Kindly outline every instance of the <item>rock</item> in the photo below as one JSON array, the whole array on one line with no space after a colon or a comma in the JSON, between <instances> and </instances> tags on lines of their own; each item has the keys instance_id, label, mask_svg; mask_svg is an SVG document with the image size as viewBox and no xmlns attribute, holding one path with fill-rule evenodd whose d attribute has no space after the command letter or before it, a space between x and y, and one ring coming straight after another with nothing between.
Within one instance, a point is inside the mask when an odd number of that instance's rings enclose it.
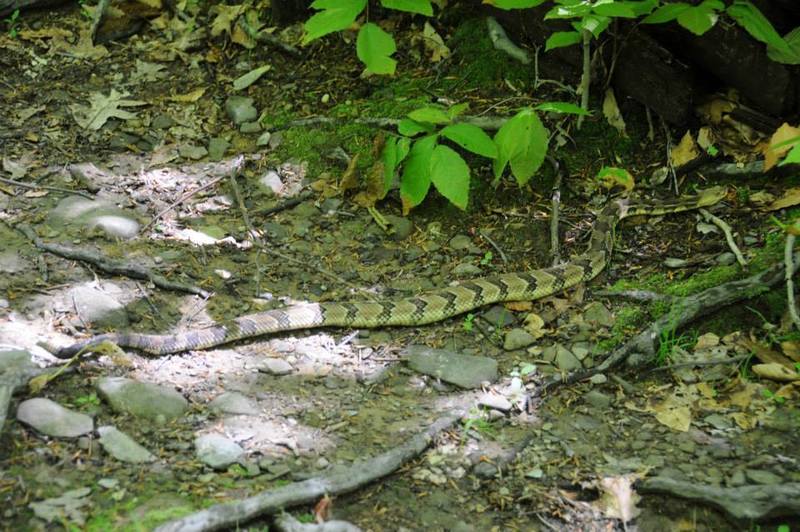
<instances>
[{"instance_id":1,"label":"rock","mask_svg":"<svg viewBox=\"0 0 800 532\"><path fill-rule=\"evenodd\" d=\"M109 207L107 203L88 199L78 196L67 196L58 203L55 208L49 210L49 215L52 219L69 221L74 220L90 212Z\"/></svg>"},{"instance_id":2,"label":"rock","mask_svg":"<svg viewBox=\"0 0 800 532\"><path fill-rule=\"evenodd\" d=\"M17 420L48 436L57 437L74 438L91 432L94 427L92 418L84 414L67 409L49 399L41 398L35 398L21 402L18 407L16 416Z\"/></svg>"},{"instance_id":3,"label":"rock","mask_svg":"<svg viewBox=\"0 0 800 532\"><path fill-rule=\"evenodd\" d=\"M600 409L605 409L609 407L613 402L613 398L608 395L603 393L596 390L592 390L583 395L583 399L589 404L595 408Z\"/></svg>"},{"instance_id":4,"label":"rock","mask_svg":"<svg viewBox=\"0 0 800 532\"><path fill-rule=\"evenodd\" d=\"M494 393L484 393L477 401L478 405L487 408L497 410L503 412L507 412L511 410L513 405L507 398L502 395Z\"/></svg>"},{"instance_id":5,"label":"rock","mask_svg":"<svg viewBox=\"0 0 800 532\"><path fill-rule=\"evenodd\" d=\"M715 260L716 264L721 265L731 265L736 262L736 258L733 252L724 252L717 256Z\"/></svg>"},{"instance_id":6,"label":"rock","mask_svg":"<svg viewBox=\"0 0 800 532\"><path fill-rule=\"evenodd\" d=\"M178 152L182 157L193 160L199 160L206 156L208 153L207 149L203 146L199 146L191 144L183 144L178 147Z\"/></svg>"},{"instance_id":7,"label":"rock","mask_svg":"<svg viewBox=\"0 0 800 532\"><path fill-rule=\"evenodd\" d=\"M591 302L584 308L583 320L597 327L610 327L614 324L615 319L611 312L600 302Z\"/></svg>"},{"instance_id":8,"label":"rock","mask_svg":"<svg viewBox=\"0 0 800 532\"><path fill-rule=\"evenodd\" d=\"M207 434L199 436L195 440L195 446L198 459L207 465L215 469L224 469L236 462L244 455L244 450L235 442L219 434Z\"/></svg>"},{"instance_id":9,"label":"rock","mask_svg":"<svg viewBox=\"0 0 800 532\"><path fill-rule=\"evenodd\" d=\"M596 374L591 376L589 380L592 384L597 385L606 383L609 379L603 374Z\"/></svg>"},{"instance_id":10,"label":"rock","mask_svg":"<svg viewBox=\"0 0 800 532\"><path fill-rule=\"evenodd\" d=\"M480 387L484 382L494 382L497 378L497 361L491 358L456 354L445 350L432 349L425 346L409 346L404 353L409 367L415 371L432 376L466 389L472 389Z\"/></svg>"},{"instance_id":11,"label":"rock","mask_svg":"<svg viewBox=\"0 0 800 532\"><path fill-rule=\"evenodd\" d=\"M189 407L187 400L174 389L149 383L140 382L130 379L118 377L108 377L99 379L96 385L98 392L111 406L115 411L127 413L147 419L168 421L182 416Z\"/></svg>"},{"instance_id":12,"label":"rock","mask_svg":"<svg viewBox=\"0 0 800 532\"><path fill-rule=\"evenodd\" d=\"M253 104L253 99L246 97L236 95L228 96L224 106L226 114L233 122L233 123L238 126L246 122L254 121L258 115L257 110Z\"/></svg>"},{"instance_id":13,"label":"rock","mask_svg":"<svg viewBox=\"0 0 800 532\"><path fill-rule=\"evenodd\" d=\"M275 170L268 170L259 180L260 185L266 189L269 192L276 196L281 196L284 189L284 185L280 176Z\"/></svg>"},{"instance_id":14,"label":"rock","mask_svg":"<svg viewBox=\"0 0 800 532\"><path fill-rule=\"evenodd\" d=\"M127 240L136 237L140 229L140 225L137 221L127 217L119 215L100 215L92 217L87 221L86 226L91 229L98 229L102 231L109 237L123 239Z\"/></svg>"},{"instance_id":15,"label":"rock","mask_svg":"<svg viewBox=\"0 0 800 532\"><path fill-rule=\"evenodd\" d=\"M466 262L462 262L455 266L452 271L453 275L461 277L470 277L479 275L482 273L480 268L472 263Z\"/></svg>"},{"instance_id":16,"label":"rock","mask_svg":"<svg viewBox=\"0 0 800 532\"><path fill-rule=\"evenodd\" d=\"M467 235L455 235L449 242L449 246L454 250L461 251L469 249L472 244L472 239Z\"/></svg>"},{"instance_id":17,"label":"rock","mask_svg":"<svg viewBox=\"0 0 800 532\"><path fill-rule=\"evenodd\" d=\"M97 429L100 436L99 441L104 450L119 461L130 463L143 463L155 461L156 457L145 448L139 444L126 434L111 426L102 426Z\"/></svg>"},{"instance_id":18,"label":"rock","mask_svg":"<svg viewBox=\"0 0 800 532\"><path fill-rule=\"evenodd\" d=\"M239 131L243 134L253 134L261 132L262 128L260 123L257 121L250 122L245 122L240 126Z\"/></svg>"},{"instance_id":19,"label":"rock","mask_svg":"<svg viewBox=\"0 0 800 532\"><path fill-rule=\"evenodd\" d=\"M745 469L744 473L747 479L756 484L769 485L776 485L782 483L783 479L779 475L767 470Z\"/></svg>"},{"instance_id":20,"label":"rock","mask_svg":"<svg viewBox=\"0 0 800 532\"><path fill-rule=\"evenodd\" d=\"M514 324L516 320L514 314L502 305L494 305L484 312L481 315L483 319L496 328L503 328Z\"/></svg>"},{"instance_id":21,"label":"rock","mask_svg":"<svg viewBox=\"0 0 800 532\"><path fill-rule=\"evenodd\" d=\"M221 394L208 404L213 411L220 413L238 415L259 415L258 408L251 399L237 392L226 392Z\"/></svg>"},{"instance_id":22,"label":"rock","mask_svg":"<svg viewBox=\"0 0 800 532\"><path fill-rule=\"evenodd\" d=\"M504 339L504 349L510 351L526 347L532 344L536 341L535 337L525 330L520 328L514 328L507 332Z\"/></svg>"},{"instance_id":23,"label":"rock","mask_svg":"<svg viewBox=\"0 0 800 532\"><path fill-rule=\"evenodd\" d=\"M588 342L577 342L571 345L570 350L576 358L582 362L588 356L591 351L591 349Z\"/></svg>"},{"instance_id":24,"label":"rock","mask_svg":"<svg viewBox=\"0 0 800 532\"><path fill-rule=\"evenodd\" d=\"M404 240L410 236L414 229L413 223L408 218L392 215L385 215L386 220L390 223L394 231L391 237L395 240L400 241Z\"/></svg>"},{"instance_id":25,"label":"rock","mask_svg":"<svg viewBox=\"0 0 800 532\"><path fill-rule=\"evenodd\" d=\"M209 139L208 148L209 159L213 161L220 161L223 159L224 155L230 144L226 139L219 137L214 137Z\"/></svg>"},{"instance_id":26,"label":"rock","mask_svg":"<svg viewBox=\"0 0 800 532\"><path fill-rule=\"evenodd\" d=\"M257 146L261 147L270 145L272 138L272 134L268 131L264 131L258 138L256 142ZM275 137L279 139L281 137Z\"/></svg>"},{"instance_id":27,"label":"rock","mask_svg":"<svg viewBox=\"0 0 800 532\"><path fill-rule=\"evenodd\" d=\"M18 251L14 250L10 250L0 254L0 273L11 274L18 273L26 269L29 265L28 261L21 257Z\"/></svg>"},{"instance_id":28,"label":"rock","mask_svg":"<svg viewBox=\"0 0 800 532\"><path fill-rule=\"evenodd\" d=\"M97 287L92 283L87 283L71 288L67 297L72 301L82 323L99 328L124 329L129 325L128 315L124 307L118 300Z\"/></svg>"},{"instance_id":29,"label":"rock","mask_svg":"<svg viewBox=\"0 0 800 532\"><path fill-rule=\"evenodd\" d=\"M582 367L581 363L570 351L558 343L557 345L554 362L560 371L573 371Z\"/></svg>"},{"instance_id":30,"label":"rock","mask_svg":"<svg viewBox=\"0 0 800 532\"><path fill-rule=\"evenodd\" d=\"M294 371L294 367L285 360L276 358L268 358L258 367L258 371L277 376L287 375Z\"/></svg>"}]
</instances>

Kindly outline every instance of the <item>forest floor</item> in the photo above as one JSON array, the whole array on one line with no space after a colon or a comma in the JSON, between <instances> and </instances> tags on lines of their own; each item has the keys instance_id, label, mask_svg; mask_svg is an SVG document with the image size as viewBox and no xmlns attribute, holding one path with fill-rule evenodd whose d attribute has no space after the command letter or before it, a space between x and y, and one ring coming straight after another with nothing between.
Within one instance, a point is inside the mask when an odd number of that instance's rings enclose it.
<instances>
[{"instance_id":1,"label":"forest floor","mask_svg":"<svg viewBox=\"0 0 800 532\"><path fill-rule=\"evenodd\" d=\"M447 412L463 412L460 421L436 435L430 448L390 476L316 505L306 502L285 508L305 522L328 516L371 530L621 530L631 518L639 530L771 529L800 524L785 514L798 504L779 490L800 486L800 421L797 380L772 380L751 371L759 360L800 362L800 341L787 317L784 286L710 314L683 329L665 331L655 357L542 392L548 379L595 367L616 347L664 313L664 301L633 302L596 291L636 289L683 297L749 274L782 258L783 234L748 204L748 198L783 185L757 176L716 181L700 173L681 178L681 191L721 184L731 191L715 212L730 224L751 265L747 272L737 265L721 231L693 212L623 222L610 266L593 282L529 303L497 305L435 324L391 329L300 331L157 358L133 350L80 358L42 388L18 387L0 435L0 502L3 529L147 529L195 511L319 476L397 447ZM185 331L293 301L387 300L491 273L525 271L551 265L550 226L553 169L546 165L525 188L506 178L493 187L490 163L469 156L472 179L468 209L461 211L434 193L404 218L396 189L375 207L392 225L387 231L339 185L344 174L368 175L377 138L395 132L357 122L357 118L398 119L422 105L469 103L469 114L509 116L524 105L574 98L568 87L531 97L531 70L493 50L480 21L466 22L445 39L454 55L432 64L415 26L398 28L404 48L395 78L362 78L353 43L336 36L302 50L298 58L262 43L249 50L162 15L139 36L102 46L86 44L87 19L75 8L24 15L15 35L0 34L0 178L0 356L0 375L10 375L12 354L27 353L38 367L58 367L39 342L62 345L104 330ZM628 132L623 136L595 112L578 132L569 118L546 121L566 144L554 153L566 163L559 234L562 258L582 252L597 210L609 196L593 177L602 166L625 166L636 179L635 192L645 197L668 197L670 182L651 187L649 175L666 161L663 131L648 139L644 110L625 103ZM432 348L454 367L467 355L497 362L494 372L470 374L479 384L459 387L406 362L410 353ZM137 414L113 388L114 383L152 383L165 401ZM140 266L181 285L177 291L103 270L112 260ZM89 252L99 261L76 260L41 250L19 228L29 227L42 241ZM270 68L250 87L236 92L232 81L265 64ZM114 427L135 442L132 456L115 448L107 427ZM645 489L647 478L673 479L681 489ZM223 435L209 444L216 459L200 452L202 436ZM264 514L240 528L265 529L272 518ZM42 416L68 419L59 430L42 423ZM329 121L295 125L291 121L322 116Z\"/></svg>"}]
</instances>

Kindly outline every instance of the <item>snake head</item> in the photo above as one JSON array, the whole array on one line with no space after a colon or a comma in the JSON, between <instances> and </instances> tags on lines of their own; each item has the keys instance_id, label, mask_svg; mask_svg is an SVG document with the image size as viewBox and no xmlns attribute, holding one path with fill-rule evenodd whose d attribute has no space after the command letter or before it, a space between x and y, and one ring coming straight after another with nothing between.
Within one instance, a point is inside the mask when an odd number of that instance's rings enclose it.
<instances>
[{"instance_id":1,"label":"snake head","mask_svg":"<svg viewBox=\"0 0 800 532\"><path fill-rule=\"evenodd\" d=\"M728 191L727 187L723 186L715 186L698 192L696 203L698 207L705 207L716 204L726 196Z\"/></svg>"}]
</instances>

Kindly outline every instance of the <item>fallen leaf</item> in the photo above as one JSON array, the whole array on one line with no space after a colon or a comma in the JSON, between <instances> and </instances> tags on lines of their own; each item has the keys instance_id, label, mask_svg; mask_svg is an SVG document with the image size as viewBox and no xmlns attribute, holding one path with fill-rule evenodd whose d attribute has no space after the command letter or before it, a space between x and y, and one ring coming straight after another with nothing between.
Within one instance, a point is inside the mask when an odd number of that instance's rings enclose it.
<instances>
[{"instance_id":1,"label":"fallen leaf","mask_svg":"<svg viewBox=\"0 0 800 532\"><path fill-rule=\"evenodd\" d=\"M609 124L625 137L626 134L626 125L617 104L613 89L610 88L606 90L602 106L603 113Z\"/></svg>"},{"instance_id":2,"label":"fallen leaf","mask_svg":"<svg viewBox=\"0 0 800 532\"><path fill-rule=\"evenodd\" d=\"M670 158L671 162L674 167L679 167L697 158L700 154L700 153L691 134L691 132L687 131L677 146L672 149L670 153Z\"/></svg>"},{"instance_id":3,"label":"fallen leaf","mask_svg":"<svg viewBox=\"0 0 800 532\"><path fill-rule=\"evenodd\" d=\"M204 95L206 88L204 87L200 87L188 93L170 96L169 99L171 101L181 103L192 103L197 101Z\"/></svg>"},{"instance_id":4,"label":"fallen leaf","mask_svg":"<svg viewBox=\"0 0 800 532\"><path fill-rule=\"evenodd\" d=\"M423 37L422 41L425 48L430 53L430 60L433 62L439 62L443 59L447 58L451 55L451 51L445 44L441 36L436 31L431 24L426 21L423 28Z\"/></svg>"},{"instance_id":5,"label":"fallen leaf","mask_svg":"<svg viewBox=\"0 0 800 532\"><path fill-rule=\"evenodd\" d=\"M84 129L94 130L98 130L111 118L119 118L124 120L128 120L136 117L136 114L122 109L122 107L130 107L146 105L147 102L136 100L129 100L124 98L128 93L120 93L112 88L108 96L98 92L92 93L89 97L89 107L76 104L70 105L70 109L76 122Z\"/></svg>"},{"instance_id":6,"label":"fallen leaf","mask_svg":"<svg viewBox=\"0 0 800 532\"><path fill-rule=\"evenodd\" d=\"M691 423L691 412L684 400L680 399L673 395L651 409L655 414L656 419L662 424L677 431L684 432L688 431Z\"/></svg>"},{"instance_id":7,"label":"fallen leaf","mask_svg":"<svg viewBox=\"0 0 800 532\"><path fill-rule=\"evenodd\" d=\"M771 380L782 382L790 382L800 380L800 374L778 363L768 363L766 364L756 364L751 367L752 372L760 377Z\"/></svg>"},{"instance_id":8,"label":"fallen leaf","mask_svg":"<svg viewBox=\"0 0 800 532\"><path fill-rule=\"evenodd\" d=\"M785 190L783 195L772 203L763 209L767 211L773 211L782 209L800 204L800 187L794 187Z\"/></svg>"},{"instance_id":9,"label":"fallen leaf","mask_svg":"<svg viewBox=\"0 0 800 532\"><path fill-rule=\"evenodd\" d=\"M536 313L530 313L525 317L524 324L524 329L532 335L537 340L545 335L544 320Z\"/></svg>"},{"instance_id":10,"label":"fallen leaf","mask_svg":"<svg viewBox=\"0 0 800 532\"><path fill-rule=\"evenodd\" d=\"M770 138L768 142L763 145L761 150L764 156L764 172L766 172L778 164L788 151L792 148L793 144L789 143L781 145L787 141L800 137L800 128L791 126L787 123L783 123L773 134Z\"/></svg>"},{"instance_id":11,"label":"fallen leaf","mask_svg":"<svg viewBox=\"0 0 800 532\"><path fill-rule=\"evenodd\" d=\"M606 477L601 480L598 486L602 493L600 499L594 504L605 516L621 520L626 523L638 516L640 511L636 506L641 497L633 490L633 483L640 478L639 475L630 474L616 477Z\"/></svg>"}]
</instances>

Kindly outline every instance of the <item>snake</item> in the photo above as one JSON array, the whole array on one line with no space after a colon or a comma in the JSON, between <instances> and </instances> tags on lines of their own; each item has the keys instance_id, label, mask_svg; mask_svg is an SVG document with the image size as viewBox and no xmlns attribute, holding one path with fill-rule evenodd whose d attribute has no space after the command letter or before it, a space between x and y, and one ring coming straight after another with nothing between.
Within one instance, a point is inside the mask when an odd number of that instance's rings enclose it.
<instances>
[{"instance_id":1,"label":"snake","mask_svg":"<svg viewBox=\"0 0 800 532\"><path fill-rule=\"evenodd\" d=\"M550 267L515 273L505 273L472 279L450 286L426 291L411 297L382 301L311 302L244 315L205 328L170 334L147 334L135 332L111 332L97 335L61 348L48 347L57 358L70 358L108 341L125 348L130 348L152 355L164 355L211 348L241 340L294 330L334 327L351 328L377 328L397 326L419 326L441 321L495 303L536 300L555 294L580 283L594 279L608 264L612 253L616 226L620 220L635 215L656 216L713 206L726 196L726 188L718 186L706 189L694 195L649 204L633 202L623 197L608 202L596 216L586 250L569 261Z\"/></svg>"}]
</instances>

